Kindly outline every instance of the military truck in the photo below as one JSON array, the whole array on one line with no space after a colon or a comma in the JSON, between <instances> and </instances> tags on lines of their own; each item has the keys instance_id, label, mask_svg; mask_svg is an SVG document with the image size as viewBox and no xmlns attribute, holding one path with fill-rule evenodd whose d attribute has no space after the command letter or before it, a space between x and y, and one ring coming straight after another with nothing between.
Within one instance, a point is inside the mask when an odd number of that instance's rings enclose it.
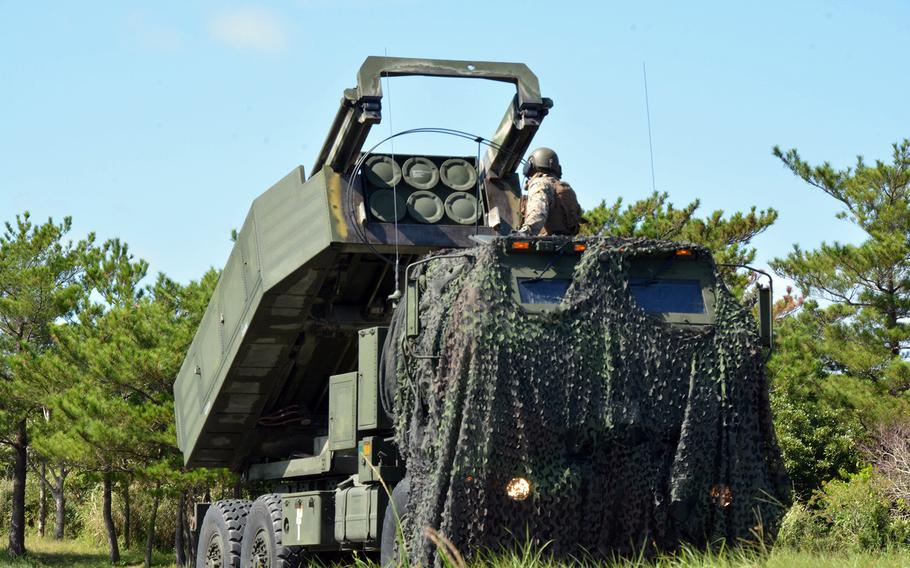
<instances>
[{"instance_id":1,"label":"military truck","mask_svg":"<svg viewBox=\"0 0 910 568\"><path fill-rule=\"evenodd\" d=\"M493 536L493 509L508 510L520 523L543 519L548 487L544 473L528 464L519 473L478 469L465 473L448 460L431 466L460 477L430 490L426 439L414 445L415 433L434 423L419 391L456 366L451 352L440 354L438 338L458 332L462 314L433 312L445 294L472 287L466 271L441 266L469 257L506 275L498 294L512 299L517 323L530 316L544 330L577 290L583 292L582 266L609 265L611 254L631 259L620 286L630 290L646 325L714 338L723 285L708 251L680 244L562 237L533 238L517 235L521 189L517 168L553 102L541 96L538 79L524 64L380 57L368 57L358 72L356 87L347 90L309 176L298 166L253 202L174 385L178 442L188 468L229 468L266 493L252 501L239 499L197 504L194 517L198 566L294 566L311 553L349 551L379 553L387 566L407 558L400 551L405 538L424 539L424 521L444 536L458 533L453 524L482 526L485 515ZM364 147L370 128L381 121L382 78L408 75L482 79L512 83L517 88L496 131L481 154L444 156L385 153ZM743 331L748 361L760 361L759 345L770 346L770 293L763 291L761 300L762 327ZM479 483L482 476L486 493L467 488L470 495L490 494L470 515L452 513L442 502L466 482ZM506 428L536 424L535 428L576 440L576 436L544 415L535 418L522 415ZM562 476L597 451L580 439L567 450ZM552 375L533 379L555 399L565 391ZM729 502L729 486L714 483L702 500ZM755 406L767 410L763 378L757 377ZM491 447L482 458L485 462L517 454ZM416 498L438 502L433 522ZM763 433L770 461L774 461L773 431ZM426 562L423 552L407 551L412 562ZM668 435L680 439L681 414ZM573 491L583 491L586 473L579 476ZM596 430L617 429L618 417ZM465 537L454 544L467 546L480 541ZM444 401L449 384L436 389ZM460 428L478 428L466 418ZM409 385L413 372L424 377Z\"/></svg>"}]
</instances>

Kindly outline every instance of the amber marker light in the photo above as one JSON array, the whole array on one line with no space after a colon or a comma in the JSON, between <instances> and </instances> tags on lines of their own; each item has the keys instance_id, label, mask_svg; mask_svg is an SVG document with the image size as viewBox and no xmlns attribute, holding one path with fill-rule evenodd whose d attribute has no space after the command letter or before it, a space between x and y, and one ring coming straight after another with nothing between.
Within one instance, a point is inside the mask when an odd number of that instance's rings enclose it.
<instances>
[{"instance_id":1,"label":"amber marker light","mask_svg":"<svg viewBox=\"0 0 910 568\"><path fill-rule=\"evenodd\" d=\"M733 497L731 487L721 484L712 486L710 493L711 500L720 508L726 508L732 503Z\"/></svg>"},{"instance_id":2,"label":"amber marker light","mask_svg":"<svg viewBox=\"0 0 910 568\"><path fill-rule=\"evenodd\" d=\"M530 243L526 241L513 241L510 247L514 250L528 250L530 247Z\"/></svg>"},{"instance_id":3,"label":"amber marker light","mask_svg":"<svg viewBox=\"0 0 910 568\"><path fill-rule=\"evenodd\" d=\"M531 483L526 479L522 477L515 477L509 481L506 487L506 492L509 498L515 501L524 501L530 495L531 489Z\"/></svg>"},{"instance_id":4,"label":"amber marker light","mask_svg":"<svg viewBox=\"0 0 910 568\"><path fill-rule=\"evenodd\" d=\"M586 249L586 244L577 243L573 245L573 251L576 252L584 252Z\"/></svg>"},{"instance_id":5,"label":"amber marker light","mask_svg":"<svg viewBox=\"0 0 910 568\"><path fill-rule=\"evenodd\" d=\"M366 456L370 456L372 451L371 442L367 441L363 441L362 443L361 441L361 451L362 455Z\"/></svg>"},{"instance_id":6,"label":"amber marker light","mask_svg":"<svg viewBox=\"0 0 910 568\"><path fill-rule=\"evenodd\" d=\"M675 252L676 256L687 257L693 256L694 252L690 249L679 249Z\"/></svg>"}]
</instances>

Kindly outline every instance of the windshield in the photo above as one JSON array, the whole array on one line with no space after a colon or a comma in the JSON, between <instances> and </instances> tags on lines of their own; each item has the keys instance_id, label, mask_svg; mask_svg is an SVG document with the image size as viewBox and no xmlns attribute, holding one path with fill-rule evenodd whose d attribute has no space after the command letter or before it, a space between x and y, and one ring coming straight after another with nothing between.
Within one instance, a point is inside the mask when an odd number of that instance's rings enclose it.
<instances>
[{"instance_id":1,"label":"windshield","mask_svg":"<svg viewBox=\"0 0 910 568\"><path fill-rule=\"evenodd\" d=\"M705 314L705 305L700 281L693 279L662 279L630 278L630 285L631 292L637 304L646 312L654 314L670 313Z\"/></svg>"},{"instance_id":2,"label":"windshield","mask_svg":"<svg viewBox=\"0 0 910 568\"><path fill-rule=\"evenodd\" d=\"M527 278L517 278L520 299L522 303L533 304L559 304L565 295L569 287L571 280L564 278L551 278L547 279Z\"/></svg>"}]
</instances>

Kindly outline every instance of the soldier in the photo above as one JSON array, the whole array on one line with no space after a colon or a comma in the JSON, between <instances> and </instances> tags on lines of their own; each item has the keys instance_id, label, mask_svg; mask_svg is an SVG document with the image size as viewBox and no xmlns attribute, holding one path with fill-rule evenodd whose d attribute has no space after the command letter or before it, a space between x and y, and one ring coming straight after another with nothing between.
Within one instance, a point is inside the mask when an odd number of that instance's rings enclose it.
<instances>
[{"instance_id":1,"label":"soldier","mask_svg":"<svg viewBox=\"0 0 910 568\"><path fill-rule=\"evenodd\" d=\"M577 235L582 221L580 208L574 191L569 184L560 179L562 173L557 154L551 149L542 147L534 150L529 157L524 167L523 173L526 177L525 188L528 194L522 197L521 202L522 225L518 233L532 235Z\"/></svg>"}]
</instances>

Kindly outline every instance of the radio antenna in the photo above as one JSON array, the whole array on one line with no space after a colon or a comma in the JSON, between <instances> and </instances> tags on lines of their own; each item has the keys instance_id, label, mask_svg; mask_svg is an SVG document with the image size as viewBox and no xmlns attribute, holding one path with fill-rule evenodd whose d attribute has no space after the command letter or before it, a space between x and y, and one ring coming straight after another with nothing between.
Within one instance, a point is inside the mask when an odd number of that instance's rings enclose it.
<instances>
[{"instance_id":1,"label":"radio antenna","mask_svg":"<svg viewBox=\"0 0 910 568\"><path fill-rule=\"evenodd\" d=\"M394 271L394 290L388 299L394 303L401 297L400 281L399 283L400 273L399 228L398 196L397 188L398 180L393 185L392 189L393 195L393 209L395 238L394 241L395 250ZM388 108L388 120L390 136L394 134L392 119L392 100L390 84L390 78L387 74L385 77L385 96ZM390 148L393 165L395 161L394 140L390 140ZM386 67L388 67L387 47L384 54Z\"/></svg>"},{"instance_id":2,"label":"radio antenna","mask_svg":"<svg viewBox=\"0 0 910 568\"><path fill-rule=\"evenodd\" d=\"M646 66L643 60L643 68L644 90L645 97L649 147L652 187L652 191L656 191L654 160L651 125L647 79Z\"/></svg>"}]
</instances>

